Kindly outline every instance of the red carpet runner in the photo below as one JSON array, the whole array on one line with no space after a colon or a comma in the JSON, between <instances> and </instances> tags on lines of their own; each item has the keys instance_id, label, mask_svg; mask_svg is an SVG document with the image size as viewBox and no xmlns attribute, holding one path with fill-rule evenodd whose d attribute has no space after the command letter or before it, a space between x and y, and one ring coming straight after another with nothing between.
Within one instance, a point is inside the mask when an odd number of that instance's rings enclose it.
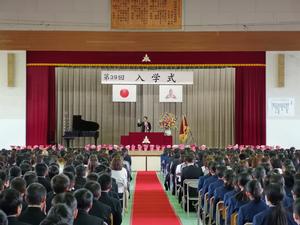
<instances>
[{"instance_id":1,"label":"red carpet runner","mask_svg":"<svg viewBox=\"0 0 300 225\"><path fill-rule=\"evenodd\" d=\"M181 224L179 220L174 212L164 191L161 185L155 172L138 172L137 174L135 191L133 205L133 211L131 220L133 225L179 225Z\"/></svg>"}]
</instances>

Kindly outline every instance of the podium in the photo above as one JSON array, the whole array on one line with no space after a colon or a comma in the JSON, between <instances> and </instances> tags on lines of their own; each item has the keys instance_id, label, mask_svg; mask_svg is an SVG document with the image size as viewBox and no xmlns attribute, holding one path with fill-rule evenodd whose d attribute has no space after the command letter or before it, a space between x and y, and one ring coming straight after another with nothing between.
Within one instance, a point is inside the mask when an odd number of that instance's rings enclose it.
<instances>
[{"instance_id":1,"label":"podium","mask_svg":"<svg viewBox=\"0 0 300 225\"><path fill-rule=\"evenodd\" d=\"M129 135L127 135L121 136L121 145L143 145L143 140L147 137L150 143L148 144L151 145L172 145L172 136L165 136L163 132L130 132Z\"/></svg>"}]
</instances>

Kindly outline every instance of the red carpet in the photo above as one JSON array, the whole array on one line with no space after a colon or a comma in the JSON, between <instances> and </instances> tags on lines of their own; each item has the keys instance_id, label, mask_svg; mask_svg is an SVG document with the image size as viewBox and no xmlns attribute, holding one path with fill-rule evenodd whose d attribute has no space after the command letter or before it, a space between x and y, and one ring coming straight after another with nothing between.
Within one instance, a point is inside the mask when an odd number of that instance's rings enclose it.
<instances>
[{"instance_id":1,"label":"red carpet","mask_svg":"<svg viewBox=\"0 0 300 225\"><path fill-rule=\"evenodd\" d=\"M133 225L179 225L181 224L179 220L174 212L164 191L161 185L155 172L138 172L137 174L135 191L133 203L133 211L131 220Z\"/></svg>"}]
</instances>

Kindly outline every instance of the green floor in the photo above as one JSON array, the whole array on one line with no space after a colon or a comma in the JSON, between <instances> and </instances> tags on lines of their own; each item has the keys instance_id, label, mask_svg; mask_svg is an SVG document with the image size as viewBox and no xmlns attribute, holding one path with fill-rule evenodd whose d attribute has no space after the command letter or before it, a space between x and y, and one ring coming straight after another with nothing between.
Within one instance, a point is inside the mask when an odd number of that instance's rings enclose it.
<instances>
[{"instance_id":1,"label":"green floor","mask_svg":"<svg viewBox=\"0 0 300 225\"><path fill-rule=\"evenodd\" d=\"M170 191L166 191L166 193L173 208L178 217L179 218L180 218L182 225L197 225L197 222L196 213L190 213L190 215L188 217L187 214L181 207L176 197L172 195ZM123 218L123 220L122 225L130 225L132 210L132 203L134 196L133 196L135 188L136 177L136 173L132 173L133 179L131 183L131 189L130 187L131 193L131 197L129 200L128 209ZM163 187L164 178L161 173L157 173L159 179Z\"/></svg>"}]
</instances>

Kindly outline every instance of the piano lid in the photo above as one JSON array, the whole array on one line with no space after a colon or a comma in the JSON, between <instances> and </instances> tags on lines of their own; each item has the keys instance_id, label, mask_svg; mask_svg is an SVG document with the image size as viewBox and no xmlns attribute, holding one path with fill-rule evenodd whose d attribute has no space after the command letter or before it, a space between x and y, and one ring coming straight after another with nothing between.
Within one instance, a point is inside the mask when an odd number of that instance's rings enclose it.
<instances>
[{"instance_id":1,"label":"piano lid","mask_svg":"<svg viewBox=\"0 0 300 225\"><path fill-rule=\"evenodd\" d=\"M95 122L83 120L81 115L73 115L73 131L97 131L99 128L99 124Z\"/></svg>"}]
</instances>

